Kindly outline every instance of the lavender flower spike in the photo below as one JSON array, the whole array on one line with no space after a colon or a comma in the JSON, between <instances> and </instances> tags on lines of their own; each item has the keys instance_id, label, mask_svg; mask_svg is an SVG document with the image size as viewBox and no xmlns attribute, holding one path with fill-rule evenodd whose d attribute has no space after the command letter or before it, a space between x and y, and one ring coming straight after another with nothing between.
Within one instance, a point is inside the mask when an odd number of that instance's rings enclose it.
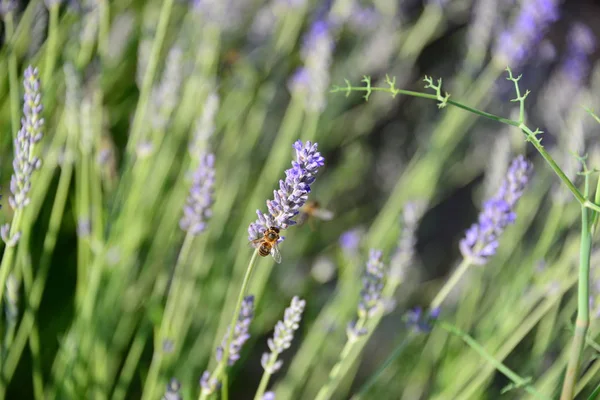
<instances>
[{"instance_id":1,"label":"lavender flower spike","mask_svg":"<svg viewBox=\"0 0 600 400\"><path fill-rule=\"evenodd\" d=\"M324 165L324 159L317 150L317 143L313 143L309 141L303 144L299 139L293 146L296 152L296 160L292 162L292 168L285 171L286 176L285 180L280 180L279 184L280 188L274 191L274 196L273 200L267 200L267 205L269 214L264 214L259 210L257 210L258 219L248 227L248 232L250 241L260 238L269 227L276 227L280 229L286 229L291 225L297 223L292 219L299 213L299 209L306 203L310 190L310 186L314 181L319 168Z\"/></svg>"},{"instance_id":2,"label":"lavender flower spike","mask_svg":"<svg viewBox=\"0 0 600 400\"><path fill-rule=\"evenodd\" d=\"M240 312L237 323L234 328L232 342L231 340L230 349L228 357L228 365L231 366L240 358L240 352L243 345L250 337L249 328L253 317L254 303L254 296L250 295L245 297L242 303ZM222 345L217 348L216 355L217 362L220 362L224 352L224 347L227 343L231 329L229 328L223 339Z\"/></svg>"},{"instance_id":3,"label":"lavender flower spike","mask_svg":"<svg viewBox=\"0 0 600 400\"><path fill-rule=\"evenodd\" d=\"M292 300L290 306L285 311L283 320L277 322L274 333L273 338L268 339L268 346L272 353L264 353L261 359L261 364L267 373L272 374L276 372L281 368L283 361L279 360L275 361L278 355L290 347L294 336L294 332L298 329L299 325L306 302L295 295Z\"/></svg>"},{"instance_id":4,"label":"lavender flower spike","mask_svg":"<svg viewBox=\"0 0 600 400\"><path fill-rule=\"evenodd\" d=\"M494 255L498 246L498 239L508 224L514 223L516 216L514 209L528 182L528 175L531 169L531 164L521 155L512 161L504 181L495 196L485 202L477 223L472 225L467 231L464 239L460 241L459 247L463 257L469 259L473 264L480 265L486 264L489 258Z\"/></svg>"},{"instance_id":5,"label":"lavender flower spike","mask_svg":"<svg viewBox=\"0 0 600 400\"><path fill-rule=\"evenodd\" d=\"M386 274L385 266L382 261L382 250L371 249L367 263L365 272L363 276L363 287L360 294L361 296L358 307L358 321L351 322L347 329L347 333L350 340L355 340L359 337L367 334L367 330L364 326L369 318L373 316L383 305L382 296Z\"/></svg>"},{"instance_id":6,"label":"lavender flower spike","mask_svg":"<svg viewBox=\"0 0 600 400\"><path fill-rule=\"evenodd\" d=\"M214 155L210 153L201 155L199 164L193 175L193 182L184 210L184 214L180 221L180 228L185 231L193 235L198 235L206 229L206 223L212 213L211 206L213 202L213 188L215 179L214 160Z\"/></svg>"},{"instance_id":7,"label":"lavender flower spike","mask_svg":"<svg viewBox=\"0 0 600 400\"><path fill-rule=\"evenodd\" d=\"M35 144L41 140L44 120L41 116L42 110L40 87L38 70L30 66L25 70L24 83L25 95L24 93L23 117L21 121L21 127L14 142L14 153L13 166L14 172L11 177L9 203L12 209L16 211L22 209L28 205L30 201L28 196L31 188L31 178L33 172L41 167L41 160L34 155ZM7 223L0 228L0 233L5 243L10 246L14 246L19 238L20 232L11 233L11 226Z\"/></svg>"}]
</instances>

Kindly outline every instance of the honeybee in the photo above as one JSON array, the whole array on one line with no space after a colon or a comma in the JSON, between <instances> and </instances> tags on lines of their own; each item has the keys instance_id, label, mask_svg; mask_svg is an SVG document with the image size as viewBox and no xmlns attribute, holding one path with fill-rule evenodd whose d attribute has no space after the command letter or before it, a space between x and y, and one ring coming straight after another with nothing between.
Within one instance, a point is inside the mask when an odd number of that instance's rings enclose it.
<instances>
[{"instance_id":1,"label":"honeybee","mask_svg":"<svg viewBox=\"0 0 600 400\"><path fill-rule=\"evenodd\" d=\"M258 249L259 256L265 257L271 254L276 263L281 263L282 258L278 247L278 241L280 237L280 229L276 227L269 227L269 229L265 230L263 237L251 241L252 246Z\"/></svg>"},{"instance_id":2,"label":"honeybee","mask_svg":"<svg viewBox=\"0 0 600 400\"><path fill-rule=\"evenodd\" d=\"M311 218L316 218L325 221L331 220L334 216L333 212L320 207L320 203L317 201L307 201L301 209L297 220L297 224L301 225L307 221ZM311 226L312 229L312 223Z\"/></svg>"}]
</instances>

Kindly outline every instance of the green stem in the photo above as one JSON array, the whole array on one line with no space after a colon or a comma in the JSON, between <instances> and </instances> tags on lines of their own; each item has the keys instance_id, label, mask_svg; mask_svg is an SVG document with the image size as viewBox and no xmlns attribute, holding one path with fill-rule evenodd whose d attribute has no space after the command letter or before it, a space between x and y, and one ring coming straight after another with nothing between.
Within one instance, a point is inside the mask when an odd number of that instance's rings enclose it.
<instances>
[{"instance_id":1,"label":"green stem","mask_svg":"<svg viewBox=\"0 0 600 400\"><path fill-rule=\"evenodd\" d=\"M236 305L229 325L230 333L227 338L222 357L211 377L211 380L215 379L217 380L222 379L222 375L227 373L226 369L228 362L231 344L233 337L233 330L239 317L240 312L243 300L246 294L246 290L249 284L251 276L258 259L258 250L255 250L247 267L238 296ZM211 394L210 391L203 388L200 394L199 400L206 400L209 395Z\"/></svg>"},{"instance_id":2,"label":"green stem","mask_svg":"<svg viewBox=\"0 0 600 400\"><path fill-rule=\"evenodd\" d=\"M460 338L481 356L484 358L499 371L512 381L516 386L524 389L525 391L539 399L549 399L537 391L534 387L529 384L529 380L523 378L506 366L501 362L497 360L490 354L476 341L473 338L456 327L443 321L438 321L436 325Z\"/></svg>"},{"instance_id":3,"label":"green stem","mask_svg":"<svg viewBox=\"0 0 600 400\"><path fill-rule=\"evenodd\" d=\"M467 258L463 258L463 259L448 281L444 285L435 297L431 303L430 308L434 309L439 307L457 284L472 264Z\"/></svg>"},{"instance_id":4,"label":"green stem","mask_svg":"<svg viewBox=\"0 0 600 400\"><path fill-rule=\"evenodd\" d=\"M129 140L127 146L127 154L131 157L133 154L142 131L146 123L146 114L148 110L148 103L150 98L153 81L155 76L160 58L160 52L165 38L170 16L173 6L174 0L164 0L161 10L155 37L152 46L139 97L135 112Z\"/></svg>"},{"instance_id":5,"label":"green stem","mask_svg":"<svg viewBox=\"0 0 600 400\"><path fill-rule=\"evenodd\" d=\"M160 378L160 370L164 357L164 352L163 343L169 335L169 328L171 328L171 324L178 306L177 298L184 280L182 276L181 269L184 267L189 255L195 236L188 232L186 235L173 271L173 281L168 293L166 306L155 345L155 351L146 380L143 394L143 398L152 399L156 398L155 394Z\"/></svg>"},{"instance_id":6,"label":"green stem","mask_svg":"<svg viewBox=\"0 0 600 400\"><path fill-rule=\"evenodd\" d=\"M50 19L48 31L47 46L43 78L42 82L48 85L50 84L54 69L57 56L58 33L59 25L59 8L60 6L59 2L55 2L49 9Z\"/></svg>"},{"instance_id":7,"label":"green stem","mask_svg":"<svg viewBox=\"0 0 600 400\"><path fill-rule=\"evenodd\" d=\"M115 390L112 397L113 400L124 400L129 386L133 377L142 354L149 335L149 326L141 326L138 330L129 349L125 362L118 379Z\"/></svg>"},{"instance_id":8,"label":"green stem","mask_svg":"<svg viewBox=\"0 0 600 400\"><path fill-rule=\"evenodd\" d=\"M582 357L589 324L589 283L590 269L591 243L592 238L591 233L589 217L589 210L582 206L582 221L581 234L579 275L578 286L578 309L574 335L571 347L571 351L564 380L560 400L569 400L573 399L581 357ZM586 175L586 188L587 190L588 177Z\"/></svg>"},{"instance_id":9,"label":"green stem","mask_svg":"<svg viewBox=\"0 0 600 400\"><path fill-rule=\"evenodd\" d=\"M555 173L571 192L579 203L584 207L600 213L600 206L586 199L566 175L551 156L542 145L540 140L536 137L536 133L526 126L522 120L524 113L524 97L521 97L516 82L515 83L518 99L520 99L520 107L521 121L516 121L508 119L489 113L473 108L459 102L448 99L443 102L449 104L483 117L509 125L517 127L522 131ZM350 85L343 87L336 86L330 92L345 92L348 94L353 91L358 91L367 92L366 97L372 92L380 91L390 93L394 96L399 94L440 101L439 96L419 92L397 89L391 84L389 88L383 87L372 87L369 82L366 87L354 87Z\"/></svg>"},{"instance_id":10,"label":"green stem","mask_svg":"<svg viewBox=\"0 0 600 400\"><path fill-rule=\"evenodd\" d=\"M20 120L19 113L20 104L19 95L18 70L16 53L15 52L15 47L16 38L14 24L14 13L11 11L6 14L4 20L5 24L6 42L9 44L8 49L9 53L8 57L9 71L9 88L10 104L11 124L13 139L15 138L19 129Z\"/></svg>"},{"instance_id":11,"label":"green stem","mask_svg":"<svg viewBox=\"0 0 600 400\"><path fill-rule=\"evenodd\" d=\"M108 43L110 31L110 11L109 4L108 0L100 0L98 5L99 9L99 18L98 43L98 52L100 56L103 60L107 55L108 49Z\"/></svg>"},{"instance_id":12,"label":"green stem","mask_svg":"<svg viewBox=\"0 0 600 400\"><path fill-rule=\"evenodd\" d=\"M338 361L331 370L327 381L317 394L314 400L325 400L330 399L336 389L339 385L349 369L351 368L363 347L363 345L357 346L360 342L366 341L369 337L357 337L352 339L348 339L342 350ZM356 324L356 331L364 329L367 322L365 318L359 318ZM352 352L352 357L349 356Z\"/></svg>"},{"instance_id":13,"label":"green stem","mask_svg":"<svg viewBox=\"0 0 600 400\"><path fill-rule=\"evenodd\" d=\"M352 396L351 400L359 400L362 398L364 398L368 391L375 383L378 379L383 373L390 364L400 356L408 344L410 344L414 336L414 331L410 331L412 332L406 337L395 347L393 351L384 362L368 380L361 387L356 395Z\"/></svg>"}]
</instances>

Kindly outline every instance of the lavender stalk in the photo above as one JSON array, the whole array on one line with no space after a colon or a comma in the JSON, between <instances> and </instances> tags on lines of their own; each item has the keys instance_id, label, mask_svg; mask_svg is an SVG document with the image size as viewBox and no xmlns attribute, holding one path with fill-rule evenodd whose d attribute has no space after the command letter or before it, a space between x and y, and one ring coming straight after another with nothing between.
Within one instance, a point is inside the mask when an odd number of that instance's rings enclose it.
<instances>
[{"instance_id":1,"label":"lavender stalk","mask_svg":"<svg viewBox=\"0 0 600 400\"><path fill-rule=\"evenodd\" d=\"M463 259L458 267L433 300L431 304L431 310L439 307L469 268L473 265L485 265L496 252L499 245L499 238L507 226L514 223L516 218L515 208L528 182L528 175L532 165L522 156L518 156L511 163L505 180L495 195L484 203L484 207L479 216L478 222L472 225L467 231L464 239L460 241L459 246Z\"/></svg>"},{"instance_id":2,"label":"lavender stalk","mask_svg":"<svg viewBox=\"0 0 600 400\"><path fill-rule=\"evenodd\" d=\"M309 141L304 143L298 139L293 146L297 158L292 162L292 168L285 171L286 179L279 182L279 189L273 191L273 200L267 200L268 214L257 210L257 220L249 225L248 232L248 238L251 243L264 236L272 228L282 231L295 224L294 217L299 214L300 208L306 203L311 186L315 179L319 169L324 165L324 159L317 150L318 145ZM254 251L245 273L238 296L231 322L228 326L235 326L235 322L242 306L242 302L248 287L251 275L256 265L261 247L259 243ZM224 348L224 354L212 375L208 378L210 382L220 382L226 374L226 361L229 356L230 347L232 338L230 336ZM207 389L203 388L200 395L200 400L206 399L212 392ZM276 242L282 242L285 237L281 236ZM271 254L275 257L273 250Z\"/></svg>"},{"instance_id":3,"label":"lavender stalk","mask_svg":"<svg viewBox=\"0 0 600 400\"><path fill-rule=\"evenodd\" d=\"M291 302L290 306L285 311L284 319L277 322L273 338L268 340L268 346L272 353L264 353L261 359L261 363L264 369L264 372L254 398L254 400L262 400L271 376L280 369L283 363L278 357L283 351L290 347L294 336L294 332L298 329L299 325L306 302L295 296Z\"/></svg>"},{"instance_id":4,"label":"lavender stalk","mask_svg":"<svg viewBox=\"0 0 600 400\"><path fill-rule=\"evenodd\" d=\"M0 299L3 299L4 291L7 279L11 271L16 247L21 235L20 226L24 208L30 203L29 194L33 172L41 167L41 160L34 155L36 144L42 139L44 120L41 116L42 109L41 96L38 70L30 66L25 70L24 86L25 88L22 125L14 142L14 154L13 166L14 172L11 178L9 203L14 212L13 221L9 224L3 225L0 229L0 236L6 245L0 268Z\"/></svg>"}]
</instances>

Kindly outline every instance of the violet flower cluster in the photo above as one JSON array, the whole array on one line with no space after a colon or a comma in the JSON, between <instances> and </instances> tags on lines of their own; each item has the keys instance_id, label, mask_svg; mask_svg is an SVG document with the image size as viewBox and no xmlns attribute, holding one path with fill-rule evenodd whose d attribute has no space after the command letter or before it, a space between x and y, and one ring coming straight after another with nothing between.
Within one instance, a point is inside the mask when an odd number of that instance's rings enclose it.
<instances>
[{"instance_id":1,"label":"violet flower cluster","mask_svg":"<svg viewBox=\"0 0 600 400\"><path fill-rule=\"evenodd\" d=\"M300 92L304 94L304 99L306 107L311 111L319 112L323 110L326 104L326 99L325 94L328 88L330 79L329 75L329 71L332 60L332 54L335 46L331 31L330 24L323 20L319 20L313 23L309 31L306 35L300 53L304 66L296 70L289 84L291 90L295 92Z\"/></svg>"},{"instance_id":2,"label":"violet flower cluster","mask_svg":"<svg viewBox=\"0 0 600 400\"><path fill-rule=\"evenodd\" d=\"M358 307L358 314L360 318L368 318L374 315L380 305L384 282L386 275L385 267L382 261L382 251L380 250L370 249L369 258L366 265L365 273L362 280L363 282L363 287L360 294L361 298Z\"/></svg>"},{"instance_id":3,"label":"violet flower cluster","mask_svg":"<svg viewBox=\"0 0 600 400\"><path fill-rule=\"evenodd\" d=\"M22 209L30 203L29 193L31 186L31 179L33 172L41 167L41 160L34 155L35 144L40 141L43 135L44 120L41 115L43 108L41 101L41 95L38 69L30 66L25 70L24 79L24 90L25 88L23 111L24 116L21 121L21 127L14 141L14 153L13 166L14 172L11 177L9 203L14 211ZM19 232L10 237L10 224L4 224L0 230L0 234L6 245L15 245L19 237Z\"/></svg>"},{"instance_id":4,"label":"violet flower cluster","mask_svg":"<svg viewBox=\"0 0 600 400\"><path fill-rule=\"evenodd\" d=\"M162 400L182 400L183 398L180 392L181 386L180 382L176 379L174 378L173 377L167 385L167 388L165 393L162 398Z\"/></svg>"},{"instance_id":5,"label":"violet flower cluster","mask_svg":"<svg viewBox=\"0 0 600 400\"><path fill-rule=\"evenodd\" d=\"M363 287L360 293L360 299L358 307L358 321L354 321L350 323L347 329L348 338L356 338L364 335L368 333L367 329L364 326L365 322L377 312L383 304L382 297L382 293L386 276L385 266L382 261L382 251L371 249L369 254L369 258L366 265L366 269L362 279Z\"/></svg>"},{"instance_id":6,"label":"violet flower cluster","mask_svg":"<svg viewBox=\"0 0 600 400\"><path fill-rule=\"evenodd\" d=\"M590 28L585 25L577 22L569 31L567 37L567 53L564 61L561 67L564 73L569 77L571 81L579 85L588 73L591 65L589 58L596 48L596 41L594 33Z\"/></svg>"},{"instance_id":7,"label":"violet flower cluster","mask_svg":"<svg viewBox=\"0 0 600 400\"><path fill-rule=\"evenodd\" d=\"M244 298L242 302L240 311L237 322L233 330L233 336L230 344L227 364L232 367L240 357L241 349L245 342L250 338L249 329L251 323L254 315L254 296L250 295ZM212 377L210 371L205 370L200 379L200 385L203 391L209 394L214 392L219 388L220 384L216 377ZM224 353L224 349L231 333L231 327L228 327L227 331L223 338L222 343L216 350L216 360L221 363Z\"/></svg>"},{"instance_id":8,"label":"violet flower cluster","mask_svg":"<svg viewBox=\"0 0 600 400\"><path fill-rule=\"evenodd\" d=\"M530 54L531 49L541 41L548 25L558 19L558 0L532 0L522 2L520 12L514 20L511 27L505 31L500 35L496 44L496 48L497 56L501 57L502 63L510 65L512 69L516 68L526 60Z\"/></svg>"},{"instance_id":9,"label":"violet flower cluster","mask_svg":"<svg viewBox=\"0 0 600 400\"><path fill-rule=\"evenodd\" d=\"M16 0L0 0L0 16L4 17L5 16L9 13L14 11L17 7L17 3Z\"/></svg>"},{"instance_id":10,"label":"violet flower cluster","mask_svg":"<svg viewBox=\"0 0 600 400\"><path fill-rule=\"evenodd\" d=\"M193 182L185 205L183 209L183 216L180 221L180 228L185 231L193 235L198 235L206 229L207 222L212 214L211 206L213 202L213 196L215 177L214 163L215 159L214 154L208 153L202 155L199 160L199 164L193 174L192 178Z\"/></svg>"},{"instance_id":11,"label":"violet flower cluster","mask_svg":"<svg viewBox=\"0 0 600 400\"><path fill-rule=\"evenodd\" d=\"M462 256L477 266L486 264L489 258L495 254L498 246L498 240L501 234L508 225L514 223L516 218L515 207L528 182L528 176L532 165L520 154L512 161L504 181L495 196L485 202L478 221L467 230L465 238L460 241L459 246Z\"/></svg>"},{"instance_id":12,"label":"violet flower cluster","mask_svg":"<svg viewBox=\"0 0 600 400\"><path fill-rule=\"evenodd\" d=\"M273 200L267 200L268 214L264 214L259 210L257 210L258 219L253 223L251 223L248 229L249 239L251 241L262 237L265 231L271 227L276 227L280 229L286 229L291 225L296 223L293 219L307 200L311 185L314 181L319 168L324 165L324 159L317 150L318 145L309 141L303 143L298 139L293 146L296 152L296 160L292 162L292 168L285 171L286 176L285 180L280 180L279 185L279 189L274 191L274 196ZM283 240L282 236L279 241Z\"/></svg>"},{"instance_id":13,"label":"violet flower cluster","mask_svg":"<svg viewBox=\"0 0 600 400\"><path fill-rule=\"evenodd\" d=\"M294 332L298 329L306 303L305 301L296 296L294 296L289 307L285 311L283 320L278 321L275 327L273 338L268 339L268 346L272 353L264 353L261 359L261 364L266 371L271 374L276 373L281 367L284 361L280 360L272 362L277 356L290 347L294 336Z\"/></svg>"},{"instance_id":14,"label":"violet flower cluster","mask_svg":"<svg viewBox=\"0 0 600 400\"><path fill-rule=\"evenodd\" d=\"M250 295L244 298L241 307L237 322L234 328L228 356L228 365L231 366L240 358L240 352L243 345L250 337L249 328L253 318L254 306L254 296ZM217 347L216 356L217 361L220 362L223 356L224 348L226 345L229 338L231 328L229 327L226 334L224 336L221 346Z\"/></svg>"}]
</instances>

